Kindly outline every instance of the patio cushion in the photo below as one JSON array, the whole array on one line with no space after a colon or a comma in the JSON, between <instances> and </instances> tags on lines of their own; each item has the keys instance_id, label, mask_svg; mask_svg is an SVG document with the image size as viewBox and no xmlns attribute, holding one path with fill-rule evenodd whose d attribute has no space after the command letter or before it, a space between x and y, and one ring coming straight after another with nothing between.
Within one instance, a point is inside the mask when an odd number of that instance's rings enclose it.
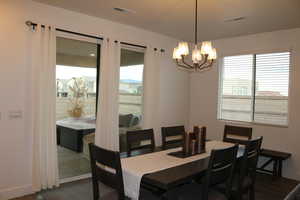
<instances>
[{"instance_id":1,"label":"patio cushion","mask_svg":"<svg viewBox=\"0 0 300 200\"><path fill-rule=\"evenodd\" d=\"M119 127L129 127L131 126L131 122L133 117L133 114L129 114L125 115L119 115Z\"/></svg>"}]
</instances>

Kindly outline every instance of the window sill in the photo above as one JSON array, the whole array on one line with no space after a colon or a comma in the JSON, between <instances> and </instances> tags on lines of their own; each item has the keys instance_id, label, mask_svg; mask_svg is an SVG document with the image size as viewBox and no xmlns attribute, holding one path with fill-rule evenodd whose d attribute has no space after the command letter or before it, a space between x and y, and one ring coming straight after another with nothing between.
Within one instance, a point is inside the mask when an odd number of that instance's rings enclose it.
<instances>
[{"instance_id":1,"label":"window sill","mask_svg":"<svg viewBox=\"0 0 300 200\"><path fill-rule=\"evenodd\" d=\"M246 126L250 126L254 125L261 126L268 126L273 127L284 128L288 128L288 125L277 125L264 123L252 122L238 121L234 120L218 119L217 120L225 123L238 124Z\"/></svg>"}]
</instances>

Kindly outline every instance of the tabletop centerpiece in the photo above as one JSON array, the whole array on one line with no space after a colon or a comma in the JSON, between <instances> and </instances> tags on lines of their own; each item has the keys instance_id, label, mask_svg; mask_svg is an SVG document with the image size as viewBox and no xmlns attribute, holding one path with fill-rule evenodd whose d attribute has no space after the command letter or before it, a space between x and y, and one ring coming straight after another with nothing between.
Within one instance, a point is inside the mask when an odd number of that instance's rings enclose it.
<instances>
[{"instance_id":1,"label":"tabletop centerpiece","mask_svg":"<svg viewBox=\"0 0 300 200\"><path fill-rule=\"evenodd\" d=\"M193 131L194 132L185 132L183 136L182 150L175 152L173 152L169 153L169 155L181 158L185 158L199 154L205 153L206 151L206 127L204 126L200 128L198 127L200 126L194 126Z\"/></svg>"},{"instance_id":2,"label":"tabletop centerpiece","mask_svg":"<svg viewBox=\"0 0 300 200\"><path fill-rule=\"evenodd\" d=\"M69 108L68 113L71 117L75 118L79 118L82 117L83 113L84 113L85 99L87 95L88 88L87 88L85 80L82 78L72 78L69 83L70 96L69 101L70 99L70 105L69 103L70 109Z\"/></svg>"}]
</instances>

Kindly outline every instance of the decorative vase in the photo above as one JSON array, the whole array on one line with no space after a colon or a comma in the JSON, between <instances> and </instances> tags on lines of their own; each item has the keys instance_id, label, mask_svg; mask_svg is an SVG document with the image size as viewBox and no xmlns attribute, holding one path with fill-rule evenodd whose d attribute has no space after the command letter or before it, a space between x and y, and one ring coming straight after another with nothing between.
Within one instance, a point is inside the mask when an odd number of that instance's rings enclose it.
<instances>
[{"instance_id":1,"label":"decorative vase","mask_svg":"<svg viewBox=\"0 0 300 200\"><path fill-rule=\"evenodd\" d=\"M69 111L69 115L72 117L76 118L80 118L81 117L83 113L83 109L80 107L76 107L78 108L75 108Z\"/></svg>"}]
</instances>

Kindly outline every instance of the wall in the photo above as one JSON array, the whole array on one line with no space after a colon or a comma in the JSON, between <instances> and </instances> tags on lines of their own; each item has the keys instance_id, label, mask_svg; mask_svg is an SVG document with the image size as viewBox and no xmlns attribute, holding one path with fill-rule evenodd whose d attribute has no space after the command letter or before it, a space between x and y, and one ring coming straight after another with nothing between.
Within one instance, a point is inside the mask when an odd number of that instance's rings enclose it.
<instances>
[{"instance_id":1,"label":"wall","mask_svg":"<svg viewBox=\"0 0 300 200\"><path fill-rule=\"evenodd\" d=\"M234 55L246 53L255 53L285 50L292 49L291 60L290 88L289 109L289 124L288 128L282 128L274 126L255 125L245 124L248 126L252 126L254 137L259 136L264 136L263 147L293 153L292 158L288 162L284 163L284 176L300 180L300 148L299 143L300 137L299 133L300 127L299 119L300 119L300 37L300 29L293 29L246 36L219 40L213 42L218 51L219 57L230 55ZM206 125L208 129L208 137L214 139L221 139L223 135L224 121L217 120L218 96L219 72L219 62L211 70L200 74L195 73L190 75L190 127L197 124Z\"/></svg>"},{"instance_id":2,"label":"wall","mask_svg":"<svg viewBox=\"0 0 300 200\"><path fill-rule=\"evenodd\" d=\"M29 109L27 105L30 99L27 99L27 61L26 57L28 52L28 29L24 24L26 20L48 24L54 24L60 28L82 33L101 36L108 36L115 39L140 44L151 45L154 47L167 49L164 57L160 72L160 94L159 98L160 118L160 125L187 124L189 97L189 76L184 72L176 70L175 66L171 58L172 48L177 44L176 40L165 36L140 29L92 17L77 13L32 2L31 0L1 0L0 3L0 69L0 110L1 114L0 127L0 200L22 195L31 192L32 135L28 128L28 119ZM22 116L17 119L9 119L8 115L9 111L22 111Z\"/></svg>"}]
</instances>

